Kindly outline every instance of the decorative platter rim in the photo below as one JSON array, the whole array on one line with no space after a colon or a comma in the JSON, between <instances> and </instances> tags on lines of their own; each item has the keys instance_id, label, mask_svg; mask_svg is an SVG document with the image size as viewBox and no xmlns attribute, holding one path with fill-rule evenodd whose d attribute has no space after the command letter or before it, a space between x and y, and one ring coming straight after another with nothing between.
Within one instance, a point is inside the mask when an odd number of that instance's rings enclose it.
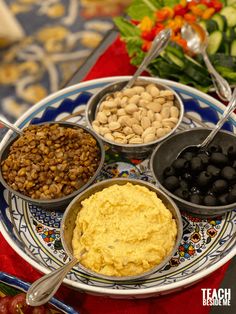
<instances>
[{"instance_id":1,"label":"decorative platter rim","mask_svg":"<svg viewBox=\"0 0 236 314\"><path fill-rule=\"evenodd\" d=\"M88 292L108 295L127 296L159 294L173 290L190 285L208 275L223 265L235 255L236 255L236 246L234 246L229 253L207 269L204 269L196 273L189 277L174 283L168 283L162 286L149 287L147 288L121 290L101 287L96 287L79 282L67 279L64 280L64 283L76 288L82 289ZM130 76L115 76L117 77L112 77L96 79L76 84L59 91L47 97L28 110L15 124L20 127L23 127L31 118L37 114L37 111L42 111L42 108L46 108L50 106L50 103L56 99L58 101L63 100L74 94L77 92L85 91L89 88L94 89L117 80L125 80L130 78ZM183 90L188 92L188 94L202 99L207 103L211 103L221 114L225 106L217 100L191 87L182 84L167 80L144 77L146 79L166 84L173 87L177 90ZM0 220L0 230L6 240L17 253L39 271L43 273L48 273L49 269L41 265L34 259L28 255L16 244L8 230L6 230L4 224ZM10 130L5 136L1 143L0 150L4 144L12 133ZM233 119L235 125L236 116L232 115L231 119Z\"/></svg>"}]
</instances>

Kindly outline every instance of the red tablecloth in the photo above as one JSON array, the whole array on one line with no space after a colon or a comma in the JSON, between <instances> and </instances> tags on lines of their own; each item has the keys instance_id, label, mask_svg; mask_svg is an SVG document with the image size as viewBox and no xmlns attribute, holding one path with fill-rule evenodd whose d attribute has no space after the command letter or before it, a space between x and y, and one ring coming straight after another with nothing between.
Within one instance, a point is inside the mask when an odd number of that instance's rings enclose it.
<instances>
[{"instance_id":1,"label":"red tablecloth","mask_svg":"<svg viewBox=\"0 0 236 314\"><path fill-rule=\"evenodd\" d=\"M99 296L92 296L87 294L74 291L66 287L61 287L57 293L57 297L64 302L72 306L83 314L150 314L178 314L182 313L201 314L206 314L210 312L210 307L202 306L202 297L201 288L217 288L219 287L229 263L228 263L215 272L189 288L181 291L160 297L136 300L123 300L111 299ZM109 48L99 59L96 64L87 76L85 80L101 77L119 75L128 75L133 73L134 69L129 63L129 59L125 51L124 46L118 39ZM0 233L0 270L16 276L31 283L40 277L40 273L32 267L13 251Z\"/></svg>"}]
</instances>

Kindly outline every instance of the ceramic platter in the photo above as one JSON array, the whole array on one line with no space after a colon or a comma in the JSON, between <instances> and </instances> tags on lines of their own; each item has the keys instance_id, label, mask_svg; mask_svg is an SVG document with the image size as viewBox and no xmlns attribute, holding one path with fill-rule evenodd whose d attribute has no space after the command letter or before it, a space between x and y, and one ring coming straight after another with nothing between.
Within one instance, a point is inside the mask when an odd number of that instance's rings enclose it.
<instances>
[{"instance_id":1,"label":"ceramic platter","mask_svg":"<svg viewBox=\"0 0 236 314\"><path fill-rule=\"evenodd\" d=\"M236 209L224 216L213 219L207 219L203 220L183 214L184 231L182 241L177 251L168 264L145 280L141 280L134 282L115 282L92 277L75 267L68 275L64 282L71 287L93 293L118 298L141 298L169 293L189 286L217 269L233 257L236 253L235 239L236 231ZM15 251L35 268L44 273L59 267L67 262L68 258L62 247L60 239L60 223L63 213L46 211L26 203L21 199L12 195L1 186L0 191L0 207L1 221L0 228L5 238ZM63 120L85 124L84 111L86 104L93 93L115 80L120 80L129 77L113 77L84 82L60 91L48 97L31 108L16 123L21 129L30 123L37 123L54 120L58 121ZM185 107L185 116L180 129L184 129L199 126L212 126L216 123L224 108L224 105L207 95L187 86L165 80L157 80L157 82L164 83L175 89L182 99ZM98 180L114 177L130 177L149 181L154 183L148 168L148 160L140 161L123 159L118 155L107 152L106 163ZM232 115L230 120L225 124L224 128L235 133L236 127L236 117ZM1 143L0 149L13 133L8 132Z\"/></svg>"},{"instance_id":2,"label":"ceramic platter","mask_svg":"<svg viewBox=\"0 0 236 314\"><path fill-rule=\"evenodd\" d=\"M7 296L14 296L22 292L26 292L29 288L30 284L16 277L10 275L6 273L1 272L0 275L0 297ZM79 314L79 313L69 306L66 305L58 300L54 298L53 297L50 301L49 305L54 314L60 314L64 313L69 314Z\"/></svg>"}]
</instances>

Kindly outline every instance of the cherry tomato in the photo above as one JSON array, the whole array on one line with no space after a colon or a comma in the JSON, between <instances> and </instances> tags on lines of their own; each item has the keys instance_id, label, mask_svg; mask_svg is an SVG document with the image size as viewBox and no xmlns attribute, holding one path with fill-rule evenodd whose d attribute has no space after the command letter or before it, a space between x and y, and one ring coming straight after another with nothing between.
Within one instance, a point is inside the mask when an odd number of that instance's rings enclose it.
<instances>
[{"instance_id":1,"label":"cherry tomato","mask_svg":"<svg viewBox=\"0 0 236 314\"><path fill-rule=\"evenodd\" d=\"M178 4L174 6L174 13L175 17L177 15L183 16L188 12L188 8L186 7L184 7L180 4Z\"/></svg>"},{"instance_id":2,"label":"cherry tomato","mask_svg":"<svg viewBox=\"0 0 236 314\"><path fill-rule=\"evenodd\" d=\"M24 293L20 293L13 297L10 303L9 304L9 314L21 314L22 312L25 314L30 314L31 308L31 307L26 304L26 294Z\"/></svg>"},{"instance_id":3,"label":"cherry tomato","mask_svg":"<svg viewBox=\"0 0 236 314\"><path fill-rule=\"evenodd\" d=\"M5 297L1 297L0 300L0 314L7 314L10 312L8 311L9 303L10 303L12 298L9 296L3 296Z\"/></svg>"}]
</instances>

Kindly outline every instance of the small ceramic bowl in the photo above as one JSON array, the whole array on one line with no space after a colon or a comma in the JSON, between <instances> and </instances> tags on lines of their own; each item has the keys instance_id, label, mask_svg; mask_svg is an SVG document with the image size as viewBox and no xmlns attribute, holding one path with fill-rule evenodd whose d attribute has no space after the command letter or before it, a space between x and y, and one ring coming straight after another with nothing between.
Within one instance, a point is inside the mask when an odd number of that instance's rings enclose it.
<instances>
[{"instance_id":1,"label":"small ceramic bowl","mask_svg":"<svg viewBox=\"0 0 236 314\"><path fill-rule=\"evenodd\" d=\"M156 148L153 152L150 159L150 166L152 174L156 181L158 187L174 200L180 209L189 213L193 215L198 216L203 218L214 217L224 214L235 209L236 207L236 203L231 204L222 206L212 206L198 205L185 200L177 196L165 188L162 183L163 181L163 172L165 168L171 165L181 151L187 146L202 143L207 136L211 130L204 128L196 128L185 131L179 132L173 135L160 144ZM222 147L223 151L227 151L228 148L232 145L236 145L236 138L235 134L227 131L221 130L215 137L211 144L216 144Z\"/></svg>"},{"instance_id":2,"label":"small ceramic bowl","mask_svg":"<svg viewBox=\"0 0 236 314\"><path fill-rule=\"evenodd\" d=\"M140 85L145 86L152 83L156 85L159 90L170 90L174 95L174 104L178 107L179 111L179 115L177 123L171 131L162 137L155 140L151 142L144 144L122 144L109 140L105 138L93 129L92 123L95 119L98 109L98 105L100 101L106 94L113 93L122 89L126 84L128 80L120 81L110 84L92 96L88 103L86 107L86 115L88 126L95 132L96 132L97 136L113 150L123 154L130 158L146 158L156 145L168 137L175 132L181 122L183 118L184 112L184 108L183 103L181 99L177 93L172 89L166 85L158 83L155 79L145 78L138 79L136 84Z\"/></svg>"},{"instance_id":3,"label":"small ceramic bowl","mask_svg":"<svg viewBox=\"0 0 236 314\"><path fill-rule=\"evenodd\" d=\"M106 188L116 184L120 185L124 185L128 182L135 185L143 186L156 193L157 197L161 199L163 203L170 211L177 224L177 234L175 244L173 248L169 254L165 258L162 262L153 268L146 272L139 275L122 277L114 276L109 276L98 273L91 270L85 267L81 263L78 264L81 269L86 272L93 276L114 281L119 281L136 280L140 278L146 277L157 271L163 267L171 258L176 252L180 242L182 238L183 228L182 219L178 208L172 199L165 193L155 186L145 181L133 179L125 178L116 178L102 181L91 186L77 196L69 205L64 213L61 225L61 238L63 247L68 255L68 256L72 257L73 255L72 240L74 228L75 228L76 218L81 207L81 202L85 199L98 192Z\"/></svg>"},{"instance_id":4,"label":"small ceramic bowl","mask_svg":"<svg viewBox=\"0 0 236 314\"><path fill-rule=\"evenodd\" d=\"M93 183L100 172L104 163L105 156L105 152L102 141L100 139L94 132L86 127L74 123L66 122L62 122L59 121L55 122L46 122L41 124L58 124L63 127L68 128L82 129L91 134L96 141L98 146L100 150L100 161L96 171L92 176L81 188L66 196L58 198L52 199L34 199L23 194L18 191L16 191L9 186L3 177L1 167L0 168L0 181L6 189L7 189L12 193L17 196L29 203L33 204L39 207L54 210L52 209L58 210L57 209L61 210L65 209L68 204L70 203L73 198L86 188ZM8 141L2 149L0 153L0 160L1 162L7 158L11 146L20 136L15 136Z\"/></svg>"}]
</instances>

